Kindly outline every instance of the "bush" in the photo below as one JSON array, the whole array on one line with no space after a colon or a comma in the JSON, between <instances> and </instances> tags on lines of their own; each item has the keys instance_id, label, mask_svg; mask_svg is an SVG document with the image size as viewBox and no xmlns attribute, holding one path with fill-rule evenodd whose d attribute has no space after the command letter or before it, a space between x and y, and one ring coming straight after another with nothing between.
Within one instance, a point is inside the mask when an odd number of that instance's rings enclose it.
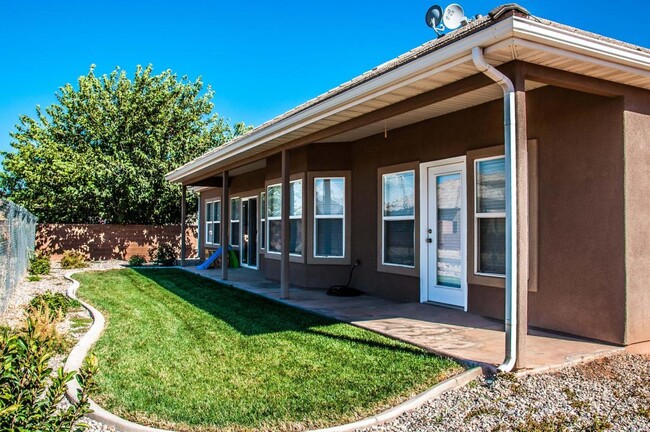
<instances>
[{"instance_id":1,"label":"bush","mask_svg":"<svg viewBox=\"0 0 650 432\"><path fill-rule=\"evenodd\" d=\"M62 269L69 269L82 268L87 267L86 259L84 254L80 252L76 251L66 251L63 255L60 262Z\"/></svg>"},{"instance_id":2,"label":"bush","mask_svg":"<svg viewBox=\"0 0 650 432\"><path fill-rule=\"evenodd\" d=\"M50 259L48 255L41 253L37 253L30 257L29 270L30 275L45 275L49 274L51 268Z\"/></svg>"},{"instance_id":3,"label":"bush","mask_svg":"<svg viewBox=\"0 0 650 432\"><path fill-rule=\"evenodd\" d=\"M29 317L29 322L34 330L34 336L47 350L58 354L62 354L66 352L70 346L70 342L65 336L58 332L57 328L57 322L61 320L63 314L49 309L46 305L39 309L28 309ZM30 327L26 327L19 330L21 332L26 334Z\"/></svg>"},{"instance_id":4,"label":"bush","mask_svg":"<svg viewBox=\"0 0 650 432\"><path fill-rule=\"evenodd\" d=\"M166 266L170 266L175 265L177 254L177 248L171 243L161 243L156 248L150 249L149 253L152 261L160 265Z\"/></svg>"},{"instance_id":5,"label":"bush","mask_svg":"<svg viewBox=\"0 0 650 432\"><path fill-rule=\"evenodd\" d=\"M132 256L131 256L128 262L129 267L130 266L141 266L145 264L146 260L144 256L140 255L134 255Z\"/></svg>"},{"instance_id":6,"label":"bush","mask_svg":"<svg viewBox=\"0 0 650 432\"><path fill-rule=\"evenodd\" d=\"M95 389L94 376L97 370L97 360L93 357L89 357L79 372L64 372L63 367L59 367L55 374L47 364L53 354L47 339L38 329L34 323L33 318L29 317L23 332L15 332L7 328L0 330L0 364L2 372L0 376L0 431L53 431L66 430L78 432L85 430L88 426L78 422L84 415L90 412L88 392ZM78 394L78 402L65 409L59 408L65 392L67 383L76 378L82 388Z\"/></svg>"},{"instance_id":7,"label":"bush","mask_svg":"<svg viewBox=\"0 0 650 432\"><path fill-rule=\"evenodd\" d=\"M41 280L41 277L37 275L28 275L27 277L30 282L37 282Z\"/></svg>"},{"instance_id":8,"label":"bush","mask_svg":"<svg viewBox=\"0 0 650 432\"><path fill-rule=\"evenodd\" d=\"M74 299L72 299L61 293L57 293L50 291L48 291L35 297L31 300L28 306L28 312L39 310L47 309L60 316L65 315L70 309L82 307L81 306L80 302Z\"/></svg>"}]
</instances>

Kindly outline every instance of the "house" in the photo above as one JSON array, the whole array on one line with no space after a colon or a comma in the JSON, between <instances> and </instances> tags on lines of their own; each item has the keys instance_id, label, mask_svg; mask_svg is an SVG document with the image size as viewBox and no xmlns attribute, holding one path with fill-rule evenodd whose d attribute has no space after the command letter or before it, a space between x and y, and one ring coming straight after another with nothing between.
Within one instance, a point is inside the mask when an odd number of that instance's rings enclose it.
<instances>
[{"instance_id":1,"label":"house","mask_svg":"<svg viewBox=\"0 0 650 432\"><path fill-rule=\"evenodd\" d=\"M288 284L322 289L346 280L352 264L359 261L354 287L381 297L439 304L506 321L508 346L507 369L525 360L525 336L529 326L625 346L650 342L650 115L650 50L534 17L518 5L505 5L454 31L404 54L305 103L167 174L167 180L200 190L200 249L204 257L226 240L238 252L241 264L281 283L283 295L289 295Z\"/></svg>"}]
</instances>

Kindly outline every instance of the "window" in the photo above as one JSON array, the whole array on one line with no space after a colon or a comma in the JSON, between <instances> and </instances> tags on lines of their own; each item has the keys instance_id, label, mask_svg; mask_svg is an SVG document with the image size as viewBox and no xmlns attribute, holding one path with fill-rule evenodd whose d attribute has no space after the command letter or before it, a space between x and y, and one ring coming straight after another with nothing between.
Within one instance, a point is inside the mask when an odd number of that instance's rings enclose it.
<instances>
[{"instance_id":1,"label":"window","mask_svg":"<svg viewBox=\"0 0 650 432\"><path fill-rule=\"evenodd\" d=\"M205 244L213 244L217 245L221 243L220 239L221 233L220 225L221 215L221 204L219 200L206 202L206 211L205 215L206 231L206 237Z\"/></svg>"},{"instance_id":2,"label":"window","mask_svg":"<svg viewBox=\"0 0 650 432\"><path fill-rule=\"evenodd\" d=\"M382 175L382 264L415 268L415 170L401 172L385 174Z\"/></svg>"},{"instance_id":3,"label":"window","mask_svg":"<svg viewBox=\"0 0 650 432\"><path fill-rule=\"evenodd\" d=\"M505 193L505 160L503 156L494 157L475 160L475 263L475 273L481 275L505 277L505 238L506 234Z\"/></svg>"},{"instance_id":4,"label":"window","mask_svg":"<svg viewBox=\"0 0 650 432\"><path fill-rule=\"evenodd\" d=\"M260 216L260 225L259 229L260 237L260 250L264 250L266 246L266 211L267 213L266 206L266 193L261 191L260 196L260 208L259 212Z\"/></svg>"},{"instance_id":5,"label":"window","mask_svg":"<svg viewBox=\"0 0 650 432\"><path fill-rule=\"evenodd\" d=\"M345 177L314 178L314 179L314 256L325 258L344 258L345 234Z\"/></svg>"},{"instance_id":6,"label":"window","mask_svg":"<svg viewBox=\"0 0 650 432\"><path fill-rule=\"evenodd\" d=\"M230 218L231 222L230 237L230 244L234 246L239 246L240 242L240 198L231 198Z\"/></svg>"},{"instance_id":7,"label":"window","mask_svg":"<svg viewBox=\"0 0 650 432\"><path fill-rule=\"evenodd\" d=\"M268 238L267 252L276 253L281 253L281 247L282 186L279 184L267 186L267 202ZM289 204L290 210L289 214L290 224L290 237L289 250L290 254L300 256L302 255L302 205L303 201L302 194L302 180L295 180L290 182L290 189Z\"/></svg>"}]
</instances>

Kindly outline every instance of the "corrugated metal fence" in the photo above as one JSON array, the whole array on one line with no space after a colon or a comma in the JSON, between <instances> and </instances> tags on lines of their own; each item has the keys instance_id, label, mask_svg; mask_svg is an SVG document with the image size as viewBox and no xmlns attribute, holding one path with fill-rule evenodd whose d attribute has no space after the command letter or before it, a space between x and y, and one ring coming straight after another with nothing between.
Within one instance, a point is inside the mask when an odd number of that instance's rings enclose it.
<instances>
[{"instance_id":1,"label":"corrugated metal fence","mask_svg":"<svg viewBox=\"0 0 650 432\"><path fill-rule=\"evenodd\" d=\"M0 310L5 311L9 299L18 284L27 271L30 256L33 254L35 241L35 230L37 219L34 215L22 207L5 200L0 200Z\"/></svg>"}]
</instances>

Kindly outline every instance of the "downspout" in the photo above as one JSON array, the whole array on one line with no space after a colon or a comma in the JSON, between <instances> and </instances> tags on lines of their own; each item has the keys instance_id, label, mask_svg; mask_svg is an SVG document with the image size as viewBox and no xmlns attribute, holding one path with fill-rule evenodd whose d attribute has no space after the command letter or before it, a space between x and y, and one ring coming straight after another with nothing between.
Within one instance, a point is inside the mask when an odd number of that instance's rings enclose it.
<instances>
[{"instance_id":1,"label":"downspout","mask_svg":"<svg viewBox=\"0 0 650 432\"><path fill-rule=\"evenodd\" d=\"M486 62L482 48L475 46L472 50L472 59L478 70L486 75L502 87L504 94L504 133L505 155L505 170L506 178L505 182L506 202L506 277L505 310L506 354L503 364L498 367L498 371L507 372L512 370L516 362L517 306L516 298L517 292L517 228L516 199L517 195L516 184L516 128L515 105L515 89L513 83L508 77Z\"/></svg>"}]
</instances>

